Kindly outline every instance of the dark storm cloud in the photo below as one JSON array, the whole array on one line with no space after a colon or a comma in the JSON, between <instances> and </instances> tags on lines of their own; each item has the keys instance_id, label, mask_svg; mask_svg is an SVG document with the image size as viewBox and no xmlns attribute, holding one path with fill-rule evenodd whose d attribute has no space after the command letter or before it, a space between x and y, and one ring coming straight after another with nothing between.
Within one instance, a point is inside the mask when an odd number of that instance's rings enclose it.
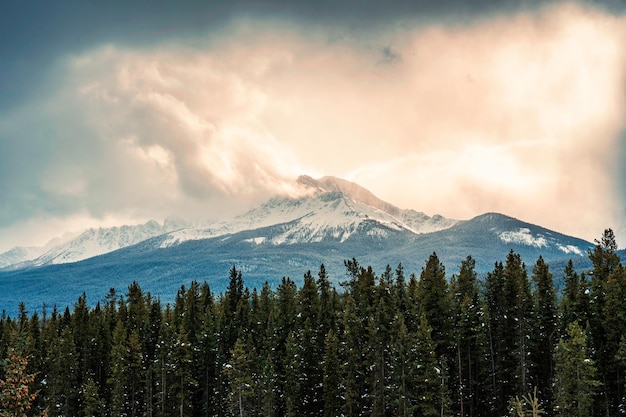
<instances>
[{"instance_id":1,"label":"dark storm cloud","mask_svg":"<svg viewBox=\"0 0 626 417\"><path fill-rule=\"evenodd\" d=\"M314 24L344 25L352 29L367 30L397 19L416 19L425 21L433 18L454 20L481 17L492 13L530 8L550 2L532 1L455 0L451 1L405 0L386 2L375 0L318 1L252 0L219 1L193 0L181 2L169 0L111 1L97 1L93 2L60 0L52 2L40 1L9 1L3 2L0 17L0 111L13 107L38 94L49 79L51 70L60 57L78 52L95 45L114 43L133 45L149 44L173 37L186 37L196 33L219 29L234 18L251 17L266 19L289 19ZM602 3L613 9L621 10L626 2L622 0L607 0Z\"/></svg>"}]
</instances>

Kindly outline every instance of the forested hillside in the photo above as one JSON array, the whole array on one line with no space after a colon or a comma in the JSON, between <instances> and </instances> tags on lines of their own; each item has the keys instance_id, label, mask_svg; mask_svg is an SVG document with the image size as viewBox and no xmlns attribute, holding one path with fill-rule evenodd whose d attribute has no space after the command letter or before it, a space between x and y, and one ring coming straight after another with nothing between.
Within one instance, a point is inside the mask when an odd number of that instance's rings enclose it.
<instances>
[{"instance_id":1,"label":"forested hillside","mask_svg":"<svg viewBox=\"0 0 626 417\"><path fill-rule=\"evenodd\" d=\"M594 268L586 273L577 274L571 262L564 268L564 288L556 289L548 266L540 256L533 265L525 266L517 252L506 253L482 282L477 279L474 258L468 257L454 270L447 270L434 252L418 274L396 267L377 272L354 259L345 262L346 275L339 289L332 286L323 264L316 273L306 272L300 289L286 276L277 288L246 289L236 265L230 271L228 289L222 294L213 294L208 283L192 282L182 287L171 304L145 293L135 281L123 294L113 290L93 308L84 296L63 312L51 307L30 315L23 306L17 318L4 315L0 321L0 357L4 358L0 384L0 415L97 416L403 416L523 416L543 412L548 416L617 416L624 412L626 357L626 270L620 263L613 233L608 229L589 255Z\"/></svg>"}]
</instances>

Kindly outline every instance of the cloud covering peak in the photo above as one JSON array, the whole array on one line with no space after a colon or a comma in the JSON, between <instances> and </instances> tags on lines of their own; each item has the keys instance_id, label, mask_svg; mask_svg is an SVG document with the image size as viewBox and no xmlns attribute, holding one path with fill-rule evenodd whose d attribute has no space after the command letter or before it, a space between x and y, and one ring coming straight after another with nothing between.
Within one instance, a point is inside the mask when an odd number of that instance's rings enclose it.
<instances>
[{"instance_id":1,"label":"cloud covering peak","mask_svg":"<svg viewBox=\"0 0 626 417\"><path fill-rule=\"evenodd\" d=\"M618 227L624 203L618 189L621 177L620 138L624 131L626 68L626 17L576 3L561 3L530 10L491 14L465 21L442 19L390 19L366 31L349 24L337 25L286 19L245 17L199 35L168 39L145 46L105 43L66 56L39 97L0 115L0 190L10 204L0 205L0 228L13 234L23 226L48 219L66 225L61 219L160 219L168 215L214 217L241 210L276 192L289 192L298 174L335 175L353 180L395 205L463 219L488 211L499 211L591 240L605 227Z\"/></svg>"}]
</instances>

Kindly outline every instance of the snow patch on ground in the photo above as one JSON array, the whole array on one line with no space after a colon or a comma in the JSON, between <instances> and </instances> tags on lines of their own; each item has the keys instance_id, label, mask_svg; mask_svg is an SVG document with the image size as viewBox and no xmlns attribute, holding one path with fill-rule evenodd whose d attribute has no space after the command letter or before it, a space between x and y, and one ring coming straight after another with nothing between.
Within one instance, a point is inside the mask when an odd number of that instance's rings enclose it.
<instances>
[{"instance_id":1,"label":"snow patch on ground","mask_svg":"<svg viewBox=\"0 0 626 417\"><path fill-rule=\"evenodd\" d=\"M521 244L535 247L539 248L548 246L547 240L542 236L533 236L528 228L521 228L516 231L509 231L501 232L499 235L500 240L506 243L510 243Z\"/></svg>"},{"instance_id":2,"label":"snow patch on ground","mask_svg":"<svg viewBox=\"0 0 626 417\"><path fill-rule=\"evenodd\" d=\"M579 256L583 256L584 254L579 248L573 245L567 245L565 246L561 245L557 245L558 249L567 254L575 254Z\"/></svg>"},{"instance_id":3,"label":"snow patch on ground","mask_svg":"<svg viewBox=\"0 0 626 417\"><path fill-rule=\"evenodd\" d=\"M252 243L257 244L255 245L260 245L266 242L266 237L257 237L253 238L245 239L245 242Z\"/></svg>"}]
</instances>

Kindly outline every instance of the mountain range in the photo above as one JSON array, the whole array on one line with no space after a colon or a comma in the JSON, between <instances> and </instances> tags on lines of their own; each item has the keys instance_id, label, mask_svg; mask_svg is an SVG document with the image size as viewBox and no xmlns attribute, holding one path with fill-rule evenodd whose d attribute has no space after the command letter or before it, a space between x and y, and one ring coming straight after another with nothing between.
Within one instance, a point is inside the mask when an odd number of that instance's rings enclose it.
<instances>
[{"instance_id":1,"label":"mountain range","mask_svg":"<svg viewBox=\"0 0 626 417\"><path fill-rule=\"evenodd\" d=\"M141 225L94 229L51 242L43 248L15 248L0 255L0 308L13 313L19 301L24 301L29 309L39 309L44 303L61 307L72 304L84 291L92 304L106 295L112 286L123 292L134 279L146 290L168 302L172 301L178 288L194 279L208 281L214 292L222 292L227 285L229 269L234 265L241 269L248 287L258 287L267 280L273 287L285 275L298 281L308 269L315 273L323 262L333 281L340 282L345 278L344 260L354 258L381 273L388 264L394 269L401 262L407 274L419 272L430 254L435 251L451 276L468 254L475 258L477 271L482 274L492 269L495 262L504 260L509 250L519 253L530 267L540 255L548 262L561 266L571 257L584 268L587 252L592 243L497 213L487 213L468 220L456 220L437 215L431 216L412 210L403 210L378 198L360 185L334 177L314 178L302 175L297 181L295 196L276 196L257 207L228 221L195 224L182 220L167 219L161 224L153 220Z\"/></svg>"}]
</instances>

